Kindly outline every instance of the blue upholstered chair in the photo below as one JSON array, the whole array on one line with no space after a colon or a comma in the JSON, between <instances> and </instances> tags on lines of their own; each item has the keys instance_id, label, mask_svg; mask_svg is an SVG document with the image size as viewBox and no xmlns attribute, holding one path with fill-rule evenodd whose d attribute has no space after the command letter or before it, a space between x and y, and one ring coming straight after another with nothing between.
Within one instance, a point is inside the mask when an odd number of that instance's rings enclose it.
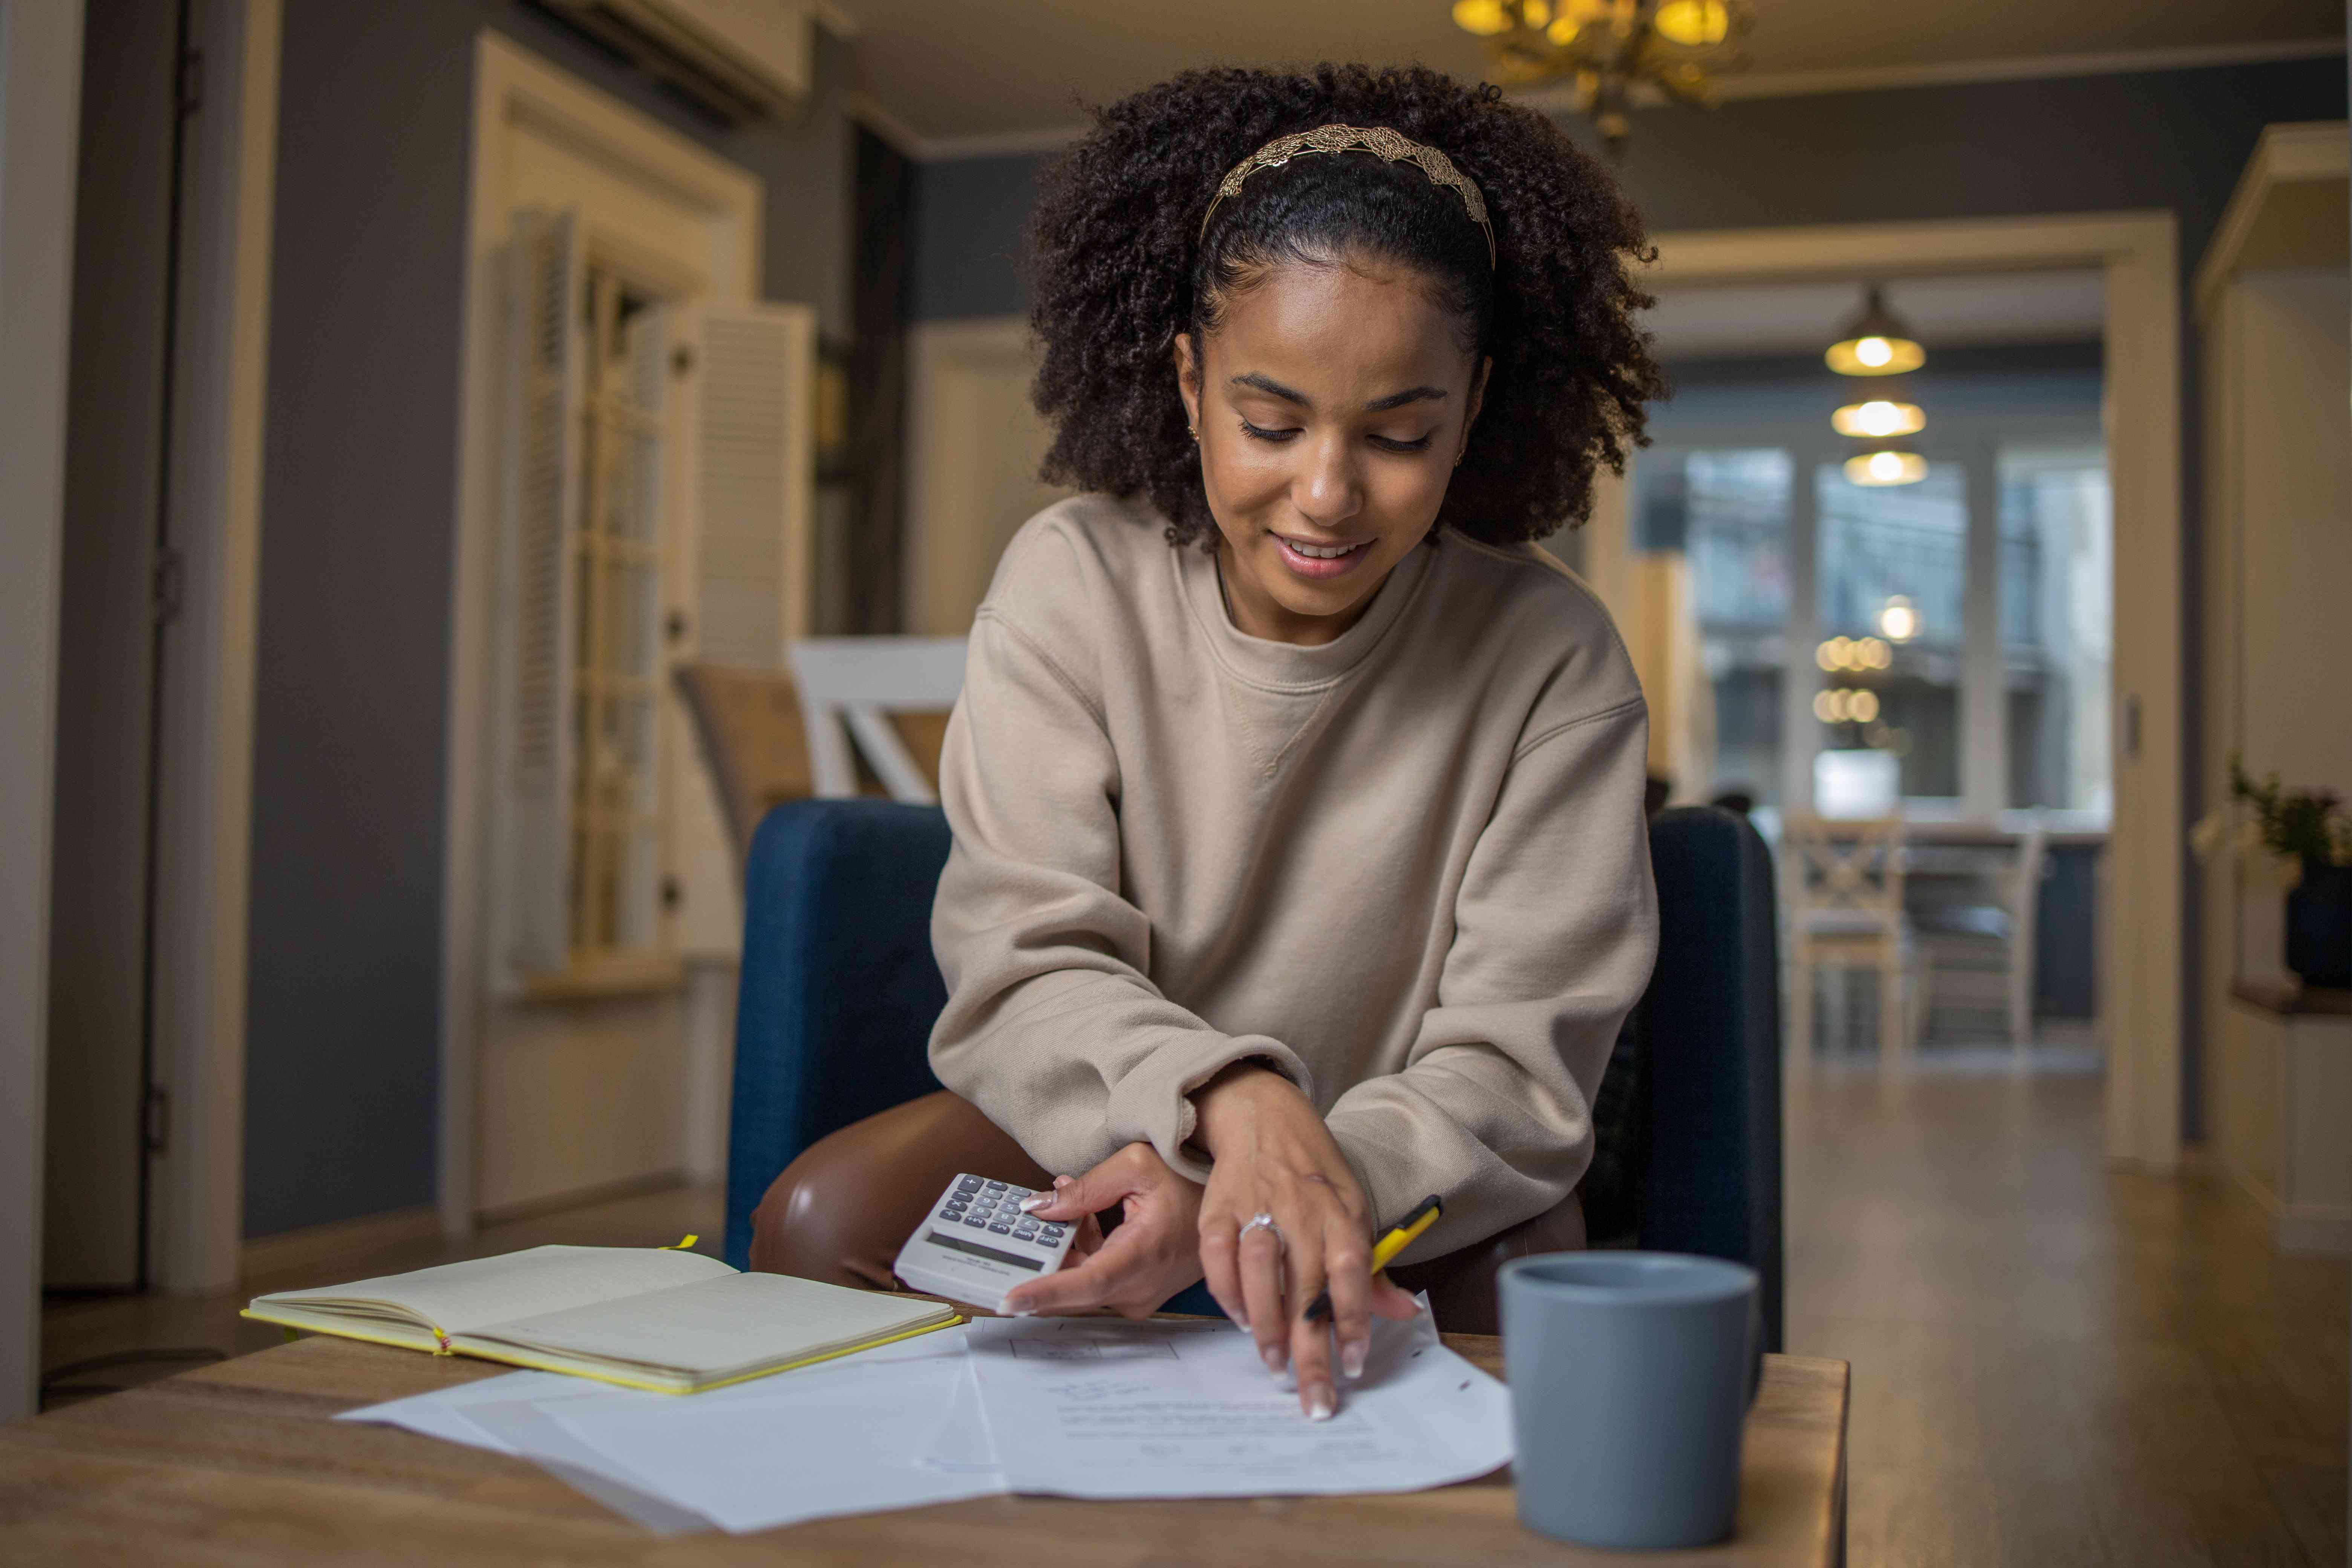
<instances>
[{"instance_id":1,"label":"blue upholstered chair","mask_svg":"<svg viewBox=\"0 0 2352 1568\"><path fill-rule=\"evenodd\" d=\"M1778 984L1771 860L1761 840L1743 819L1703 806L1661 813L1650 828L1661 915L1659 959L1650 988L1628 1024L1594 1105L1599 1148L1581 1192L1595 1245L1628 1245L1735 1258L1762 1272L1768 1348L1780 1348L1782 1269ZM781 805L760 826L750 857L728 1189L726 1258L740 1268L748 1262L753 1210L774 1178L806 1146L839 1128L940 1087L926 1061L927 1035L946 997L929 942L929 909L951 839L939 809L863 798Z\"/></svg>"}]
</instances>

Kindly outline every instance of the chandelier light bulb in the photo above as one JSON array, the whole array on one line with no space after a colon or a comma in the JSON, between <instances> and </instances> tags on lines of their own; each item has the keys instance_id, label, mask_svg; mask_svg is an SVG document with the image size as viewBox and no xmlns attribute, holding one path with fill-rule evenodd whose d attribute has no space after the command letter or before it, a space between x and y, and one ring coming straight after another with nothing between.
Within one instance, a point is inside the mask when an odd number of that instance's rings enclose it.
<instances>
[{"instance_id":1,"label":"chandelier light bulb","mask_svg":"<svg viewBox=\"0 0 2352 1568\"><path fill-rule=\"evenodd\" d=\"M1455 26L1483 41L1493 79L1507 87L1557 81L1571 86L1577 111L1598 130L1612 156L1622 152L1631 123L1628 110L1638 96L1653 89L1669 102L1699 107L1710 102L1713 74L1746 66L1744 41L1754 22L1754 0L1450 0L1448 8Z\"/></svg>"},{"instance_id":2,"label":"chandelier light bulb","mask_svg":"<svg viewBox=\"0 0 2352 1568\"><path fill-rule=\"evenodd\" d=\"M1883 368L1895 358L1891 342L1885 338L1874 335L1859 340L1855 344L1854 356L1860 363L1874 369Z\"/></svg>"},{"instance_id":3,"label":"chandelier light bulb","mask_svg":"<svg viewBox=\"0 0 2352 1568\"><path fill-rule=\"evenodd\" d=\"M1730 32L1730 16L1722 0L1667 0L1655 13L1654 26L1662 37L1675 44L1694 48L1721 44Z\"/></svg>"},{"instance_id":4,"label":"chandelier light bulb","mask_svg":"<svg viewBox=\"0 0 2352 1568\"><path fill-rule=\"evenodd\" d=\"M1452 17L1456 26L1465 31L1479 37L1490 37L1505 31L1512 25L1501 0L1454 0L1452 9Z\"/></svg>"},{"instance_id":5,"label":"chandelier light bulb","mask_svg":"<svg viewBox=\"0 0 2352 1568\"><path fill-rule=\"evenodd\" d=\"M1878 616L1880 633L1891 642L1899 643L1906 642L1917 636L1921 628L1921 619L1914 605L1906 596L1898 595L1888 597Z\"/></svg>"},{"instance_id":6,"label":"chandelier light bulb","mask_svg":"<svg viewBox=\"0 0 2352 1568\"><path fill-rule=\"evenodd\" d=\"M1825 689L1816 694L1811 705L1816 718L1825 723L1872 723L1878 718L1882 706L1876 695L1866 689Z\"/></svg>"}]
</instances>

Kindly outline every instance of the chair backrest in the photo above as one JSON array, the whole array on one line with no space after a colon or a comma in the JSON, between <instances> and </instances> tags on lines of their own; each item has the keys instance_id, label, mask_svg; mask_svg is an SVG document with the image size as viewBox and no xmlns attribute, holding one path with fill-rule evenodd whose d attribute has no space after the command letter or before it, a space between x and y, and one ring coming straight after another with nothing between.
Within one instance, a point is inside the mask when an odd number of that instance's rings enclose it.
<instances>
[{"instance_id":1,"label":"chair backrest","mask_svg":"<svg viewBox=\"0 0 2352 1568\"><path fill-rule=\"evenodd\" d=\"M2011 914L2013 939L2024 953L2034 952L2041 885L2048 865L2048 835L2037 812L2031 825L2019 837L2016 854L2003 889L2004 901Z\"/></svg>"},{"instance_id":2,"label":"chair backrest","mask_svg":"<svg viewBox=\"0 0 2352 1568\"><path fill-rule=\"evenodd\" d=\"M673 678L691 716L737 857L738 887L754 832L772 806L815 793L801 708L790 677L781 672L696 663L678 666Z\"/></svg>"},{"instance_id":3,"label":"chair backrest","mask_svg":"<svg viewBox=\"0 0 2352 1568\"><path fill-rule=\"evenodd\" d=\"M927 1060L929 1029L946 1003L946 990L930 947L929 913L952 839L940 809L873 799L793 802L772 810L755 835L746 877L746 925L739 989L730 1143L725 1253L735 1268L748 1267L751 1213L775 1176L807 1146L835 1130L940 1088Z\"/></svg>"},{"instance_id":4,"label":"chair backrest","mask_svg":"<svg viewBox=\"0 0 2352 1568\"><path fill-rule=\"evenodd\" d=\"M1781 837L1784 875L1782 893L1792 917L1819 912L1871 915L1892 922L1900 920L1904 907L1904 820L1897 816L1873 818L1829 818L1794 811L1784 817Z\"/></svg>"},{"instance_id":5,"label":"chair backrest","mask_svg":"<svg viewBox=\"0 0 2352 1568\"><path fill-rule=\"evenodd\" d=\"M789 654L798 687L816 795L830 799L858 795L852 742L895 801L930 805L936 798L931 784L888 721L890 713L940 711L951 708L960 695L965 660L965 640L960 637L857 637L796 640Z\"/></svg>"},{"instance_id":6,"label":"chair backrest","mask_svg":"<svg viewBox=\"0 0 2352 1568\"><path fill-rule=\"evenodd\" d=\"M1688 806L1660 813L1649 827L1660 922L1658 960L1636 1016L1636 1112L1622 1128L1598 1127L1600 1138L1620 1140L1634 1176L1638 1240L1643 1248L1703 1254L1746 1263L1759 1272L1767 1350L1784 1346L1780 973L1772 855L1748 819L1714 806Z\"/></svg>"},{"instance_id":7,"label":"chair backrest","mask_svg":"<svg viewBox=\"0 0 2352 1568\"><path fill-rule=\"evenodd\" d=\"M946 994L929 944L929 912L951 838L938 809L872 800L809 800L777 807L758 830L750 864L730 1137L726 1258L739 1268L748 1262L752 1213L772 1180L808 1145L839 1128L940 1087L928 1064L928 1037ZM1613 1184L1641 1246L1735 1258L1762 1274L1768 1349L1781 1345L1781 1214L1778 963L1770 857L1750 824L1717 807L1683 807L1660 814L1649 830L1659 897L1660 942L1656 971L1595 1101L1598 1150L1590 1185Z\"/></svg>"}]
</instances>

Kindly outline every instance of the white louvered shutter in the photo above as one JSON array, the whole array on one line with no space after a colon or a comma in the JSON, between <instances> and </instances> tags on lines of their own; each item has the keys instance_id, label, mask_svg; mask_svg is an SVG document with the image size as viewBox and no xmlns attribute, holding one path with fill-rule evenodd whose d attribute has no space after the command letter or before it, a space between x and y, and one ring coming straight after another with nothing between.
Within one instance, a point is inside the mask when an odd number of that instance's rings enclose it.
<instances>
[{"instance_id":1,"label":"white louvered shutter","mask_svg":"<svg viewBox=\"0 0 2352 1568\"><path fill-rule=\"evenodd\" d=\"M806 305L698 305L680 311L676 321L685 370L674 382L674 495L680 497L672 594L687 634L673 648L677 658L756 669L784 670L788 641L809 634L814 492L814 407L816 342L815 313ZM730 959L740 951L743 922L735 845L720 816L706 756L685 724L675 727L672 855L681 897L672 934L679 952Z\"/></svg>"},{"instance_id":2,"label":"white louvered shutter","mask_svg":"<svg viewBox=\"0 0 2352 1568\"><path fill-rule=\"evenodd\" d=\"M576 783L574 654L578 618L575 536L580 510L584 387L583 247L576 213L528 209L516 214L508 291L506 405L501 468L500 621L506 631L499 739L503 752L496 790L503 895L498 901L502 956L518 970L562 970L569 957L572 864L572 805Z\"/></svg>"},{"instance_id":3,"label":"white louvered shutter","mask_svg":"<svg viewBox=\"0 0 2352 1568\"><path fill-rule=\"evenodd\" d=\"M694 639L698 657L705 662L754 668L782 669L789 640L810 635L815 331L814 313L807 306L767 304L748 306L704 306L695 312L698 344L692 384Z\"/></svg>"}]
</instances>

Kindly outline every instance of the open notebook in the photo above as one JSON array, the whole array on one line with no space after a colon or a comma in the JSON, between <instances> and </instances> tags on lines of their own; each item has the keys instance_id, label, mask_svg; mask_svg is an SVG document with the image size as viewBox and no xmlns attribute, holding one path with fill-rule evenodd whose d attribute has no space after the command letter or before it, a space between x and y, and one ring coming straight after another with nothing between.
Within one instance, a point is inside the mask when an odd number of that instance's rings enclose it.
<instances>
[{"instance_id":1,"label":"open notebook","mask_svg":"<svg viewBox=\"0 0 2352 1568\"><path fill-rule=\"evenodd\" d=\"M242 1315L288 1327L439 1353L457 1353L659 1392L689 1393L755 1378L950 1325L959 1320L950 1307L778 1275L738 1272L717 1260L685 1251L552 1246L331 1287L257 1296Z\"/></svg>"}]
</instances>

